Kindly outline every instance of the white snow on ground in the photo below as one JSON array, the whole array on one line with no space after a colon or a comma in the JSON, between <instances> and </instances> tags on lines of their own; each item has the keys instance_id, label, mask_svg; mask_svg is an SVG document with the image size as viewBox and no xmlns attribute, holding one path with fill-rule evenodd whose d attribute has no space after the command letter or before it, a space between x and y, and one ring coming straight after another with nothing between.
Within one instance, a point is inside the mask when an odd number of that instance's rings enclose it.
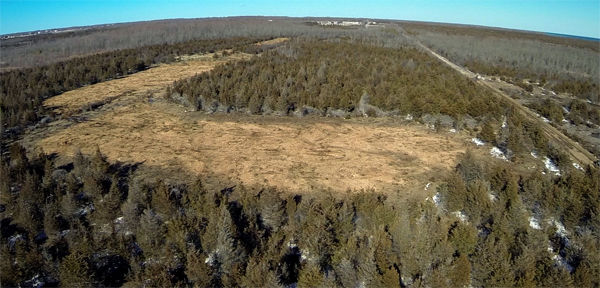
<instances>
[{"instance_id":1,"label":"white snow on ground","mask_svg":"<svg viewBox=\"0 0 600 288\"><path fill-rule=\"evenodd\" d=\"M550 92L555 96L558 95L553 91Z\"/></svg>"},{"instance_id":2,"label":"white snow on ground","mask_svg":"<svg viewBox=\"0 0 600 288\"><path fill-rule=\"evenodd\" d=\"M449 132L454 133L458 132L455 130L457 129L452 128L454 129L450 129Z\"/></svg>"},{"instance_id":3,"label":"white snow on ground","mask_svg":"<svg viewBox=\"0 0 600 288\"><path fill-rule=\"evenodd\" d=\"M548 119L544 117L542 117L543 121L546 123L551 123L551 120Z\"/></svg>"},{"instance_id":4,"label":"white snow on ground","mask_svg":"<svg viewBox=\"0 0 600 288\"><path fill-rule=\"evenodd\" d=\"M568 120L564 119L562 119L562 123L568 124L570 122Z\"/></svg>"},{"instance_id":5,"label":"white snow on ground","mask_svg":"<svg viewBox=\"0 0 600 288\"><path fill-rule=\"evenodd\" d=\"M534 229L539 230L541 230L541 226L540 225L539 220L532 216L530 216L528 220L529 220L529 226Z\"/></svg>"},{"instance_id":6,"label":"white snow on ground","mask_svg":"<svg viewBox=\"0 0 600 288\"><path fill-rule=\"evenodd\" d=\"M216 251L210 253L208 257L205 259L205 263L209 265L210 266L212 266L216 264L216 256L220 255L219 254L219 249L214 250Z\"/></svg>"},{"instance_id":7,"label":"white snow on ground","mask_svg":"<svg viewBox=\"0 0 600 288\"><path fill-rule=\"evenodd\" d=\"M292 249L297 247L297 246L296 244L291 242L292 241L288 241L287 246L288 248Z\"/></svg>"},{"instance_id":8,"label":"white snow on ground","mask_svg":"<svg viewBox=\"0 0 600 288\"><path fill-rule=\"evenodd\" d=\"M405 118L405 120L413 120L413 116L410 114L408 114Z\"/></svg>"},{"instance_id":9,"label":"white snow on ground","mask_svg":"<svg viewBox=\"0 0 600 288\"><path fill-rule=\"evenodd\" d=\"M432 183L427 183L427 184L424 189L425 190L427 190L431 184Z\"/></svg>"},{"instance_id":10,"label":"white snow on ground","mask_svg":"<svg viewBox=\"0 0 600 288\"><path fill-rule=\"evenodd\" d=\"M531 152L531 156L537 159L539 157L537 153L533 151Z\"/></svg>"},{"instance_id":11,"label":"white snow on ground","mask_svg":"<svg viewBox=\"0 0 600 288\"><path fill-rule=\"evenodd\" d=\"M583 167L577 163L573 163L573 166L577 169L581 171L584 171Z\"/></svg>"},{"instance_id":12,"label":"white snow on ground","mask_svg":"<svg viewBox=\"0 0 600 288\"><path fill-rule=\"evenodd\" d=\"M441 195L438 191L438 193L435 193L437 194L433 196L432 200L436 207L440 205L441 203Z\"/></svg>"},{"instance_id":13,"label":"white snow on ground","mask_svg":"<svg viewBox=\"0 0 600 288\"><path fill-rule=\"evenodd\" d=\"M505 154L497 147L493 147L490 152L490 155L493 157L506 161L508 161L508 160Z\"/></svg>"},{"instance_id":14,"label":"white snow on ground","mask_svg":"<svg viewBox=\"0 0 600 288\"><path fill-rule=\"evenodd\" d=\"M588 99L586 99L586 100L588 104L592 104L592 101Z\"/></svg>"},{"instance_id":15,"label":"white snow on ground","mask_svg":"<svg viewBox=\"0 0 600 288\"><path fill-rule=\"evenodd\" d=\"M307 261L305 260L311 261L315 261L316 259L316 257L315 256L311 256L309 249L301 249L300 251L301 255L300 257L302 261Z\"/></svg>"},{"instance_id":16,"label":"white snow on ground","mask_svg":"<svg viewBox=\"0 0 600 288\"><path fill-rule=\"evenodd\" d=\"M553 218L549 218L546 222L550 225L554 225L557 229L556 233L562 238L566 246L570 245L568 237L568 232L562 223ZM572 273L574 269L566 260L566 259L558 254L555 254L550 242L547 249L549 253L553 254L553 259L556 264L560 266L564 267Z\"/></svg>"},{"instance_id":17,"label":"white snow on ground","mask_svg":"<svg viewBox=\"0 0 600 288\"><path fill-rule=\"evenodd\" d=\"M506 117L502 117L505 119L503 119L502 128L506 128L507 126L507 122Z\"/></svg>"},{"instance_id":18,"label":"white snow on ground","mask_svg":"<svg viewBox=\"0 0 600 288\"><path fill-rule=\"evenodd\" d=\"M468 220L468 216L462 213L462 211L454 211L456 212L451 212L451 214L455 216L461 220L461 222L467 222Z\"/></svg>"},{"instance_id":19,"label":"white snow on ground","mask_svg":"<svg viewBox=\"0 0 600 288\"><path fill-rule=\"evenodd\" d=\"M123 217L119 217L114 220L114 223L117 224L122 224L124 221L124 217L122 216Z\"/></svg>"},{"instance_id":20,"label":"white snow on ground","mask_svg":"<svg viewBox=\"0 0 600 288\"><path fill-rule=\"evenodd\" d=\"M547 222L551 225L554 225L557 229L556 233L563 238L567 237L568 233L568 232L562 223L553 218L549 218Z\"/></svg>"},{"instance_id":21,"label":"white snow on ground","mask_svg":"<svg viewBox=\"0 0 600 288\"><path fill-rule=\"evenodd\" d=\"M553 258L554 262L559 266L565 267L568 271L572 273L574 272L574 268L565 260L565 258L557 254L553 256Z\"/></svg>"},{"instance_id":22,"label":"white snow on ground","mask_svg":"<svg viewBox=\"0 0 600 288\"><path fill-rule=\"evenodd\" d=\"M493 194L488 192L488 197L490 200L491 201L496 201L497 199L497 197Z\"/></svg>"},{"instance_id":23,"label":"white snow on ground","mask_svg":"<svg viewBox=\"0 0 600 288\"><path fill-rule=\"evenodd\" d=\"M30 279L26 281L24 286L29 287L43 287L44 283L45 285L44 278L38 274L37 274Z\"/></svg>"},{"instance_id":24,"label":"white snow on ground","mask_svg":"<svg viewBox=\"0 0 600 288\"><path fill-rule=\"evenodd\" d=\"M547 157L544 157L544 163L547 170L554 173L558 176L561 176L560 171L556 165L552 160Z\"/></svg>"},{"instance_id":25,"label":"white snow on ground","mask_svg":"<svg viewBox=\"0 0 600 288\"><path fill-rule=\"evenodd\" d=\"M483 146L485 143L481 140L478 138L472 138L472 140L470 140L478 146Z\"/></svg>"},{"instance_id":26,"label":"white snow on ground","mask_svg":"<svg viewBox=\"0 0 600 288\"><path fill-rule=\"evenodd\" d=\"M570 113L569 109L563 106L562 108L565 113L568 114Z\"/></svg>"}]
</instances>

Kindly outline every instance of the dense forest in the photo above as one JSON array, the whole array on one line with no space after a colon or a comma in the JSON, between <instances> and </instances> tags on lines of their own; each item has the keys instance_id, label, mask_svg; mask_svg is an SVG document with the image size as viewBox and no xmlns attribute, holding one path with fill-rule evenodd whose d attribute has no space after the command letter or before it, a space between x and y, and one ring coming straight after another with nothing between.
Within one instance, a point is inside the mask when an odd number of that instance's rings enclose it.
<instances>
[{"instance_id":1,"label":"dense forest","mask_svg":"<svg viewBox=\"0 0 600 288\"><path fill-rule=\"evenodd\" d=\"M501 102L485 90L437 61L427 54L414 48L383 48L370 45L344 42L339 43L305 40L297 40L250 60L223 65L208 73L203 73L191 78L177 81L169 88L168 95L199 110L214 111L219 109L247 111L254 114L281 112L291 112L297 108L305 113L335 113L342 115L352 112L359 115L381 116L391 112L404 115L409 114L419 117L424 114L443 114L458 118L465 115L498 117L502 114Z\"/></svg>"},{"instance_id":2,"label":"dense forest","mask_svg":"<svg viewBox=\"0 0 600 288\"><path fill-rule=\"evenodd\" d=\"M11 149L11 161L3 161L1 169L1 281L3 286L37 286L41 285L125 287L266 287L289 286L297 283L298 287L432 287L448 286L533 287L596 287L600 285L598 208L600 204L600 171L591 166L582 171L567 167L559 178L539 171L521 175L504 164L486 165L467 152L432 200L398 202L387 199L390 191L349 191L342 195L327 191L307 191L303 194L294 194L271 187L206 187L201 176L189 184L167 185L159 180L150 184L136 181L133 175L136 167L119 163L109 163L99 151L89 157L78 153L71 164L55 168L52 155L40 154L28 159L24 150L15 144Z\"/></svg>"},{"instance_id":3,"label":"dense forest","mask_svg":"<svg viewBox=\"0 0 600 288\"><path fill-rule=\"evenodd\" d=\"M4 287L62 286L67 287L393 287L600 287L600 172L597 166L577 168L556 143L550 143L539 125L520 114L516 108L410 45L403 29L342 29L295 25L265 28L263 19L249 19L261 24L225 36L247 36L240 38L221 38L214 36L233 29L226 22L206 20L214 29L198 30L198 21L148 23L147 29L125 41L125 32L142 26L128 26L80 35L81 39L95 39L64 53L97 53L62 61L0 73L0 106L3 133L0 172L0 284ZM325 116L350 117L411 116L420 122L426 114L450 116L452 129L464 130L501 150L509 161L487 161L468 150L458 160L458 165L446 173L433 198L398 200L395 191L360 190L343 193L327 190L294 192L268 186L220 186L203 174L183 183L170 183L167 174L148 183L135 174L140 164L110 162L99 149L92 156L76 152L70 164L56 165L57 155L27 151L16 142L6 148L5 144L47 114L41 101L62 92L144 70L156 63L174 61L176 56L222 50L260 54L246 61L228 62L209 72L179 80L166 88L166 98L197 110L257 114L304 115L312 113ZM569 104L569 114L553 102L534 103L531 107L553 121L599 121L597 112L580 99ZM560 49L585 49L570 63L559 57L546 70L517 65L519 73L547 73L566 65L574 69L597 69L581 64L589 48L568 46ZM414 26L408 33L435 47L444 31L419 32ZM556 165L559 173L544 170L542 165L529 171L523 162L536 156ZM63 37L55 42L42 42L19 48L20 53L41 47L51 50L76 38ZM283 44L256 46L251 44L278 36L298 36ZM99 34L123 43L96 47ZM515 39L525 47L547 47L533 39ZM152 33L163 33L165 42L153 43ZM498 59L491 57L479 61L487 68ZM456 50L446 50L447 57L462 57ZM529 57L527 51L514 57ZM103 49L122 49L98 53Z\"/></svg>"}]
</instances>

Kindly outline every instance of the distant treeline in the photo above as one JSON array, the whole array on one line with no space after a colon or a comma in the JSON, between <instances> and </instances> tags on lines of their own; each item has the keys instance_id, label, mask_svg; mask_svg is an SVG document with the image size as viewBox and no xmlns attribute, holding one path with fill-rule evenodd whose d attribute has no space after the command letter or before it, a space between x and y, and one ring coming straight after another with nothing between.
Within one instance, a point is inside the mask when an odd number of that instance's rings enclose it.
<instances>
[{"instance_id":1,"label":"distant treeline","mask_svg":"<svg viewBox=\"0 0 600 288\"><path fill-rule=\"evenodd\" d=\"M173 45L161 44L133 49L121 50L81 57L44 66L32 67L0 73L0 106L2 127L21 127L33 123L46 113L42 104L44 99L87 85L93 84L144 70L153 64L164 62L174 61L176 56L199 53L205 53L247 45L269 39L268 38L237 38L206 40L195 40Z\"/></svg>"},{"instance_id":2,"label":"distant treeline","mask_svg":"<svg viewBox=\"0 0 600 288\"><path fill-rule=\"evenodd\" d=\"M553 35L540 32L524 31L496 28L455 24L422 23L401 21L401 25L412 35L420 34L425 31L449 35L464 36L475 36L479 38L487 38L491 37L515 40L531 40L544 42L564 46L587 49L596 52L600 52L600 46L598 41Z\"/></svg>"},{"instance_id":3,"label":"distant treeline","mask_svg":"<svg viewBox=\"0 0 600 288\"><path fill-rule=\"evenodd\" d=\"M292 18L242 17L191 19L163 20L118 24L114 26L70 33L23 37L21 44L15 43L11 46L1 46L0 61L4 67L25 67L50 64L76 56L162 44L172 45L193 40L208 40L243 37L261 38L305 36L323 38L336 38L341 36L356 37L380 37L381 29L376 28L342 29L330 29L305 25L305 20ZM395 41L403 40L398 35L394 35ZM391 37L383 35L381 42Z\"/></svg>"},{"instance_id":4,"label":"distant treeline","mask_svg":"<svg viewBox=\"0 0 600 288\"><path fill-rule=\"evenodd\" d=\"M433 200L392 201L388 196L403 191L350 191L345 194L334 194L330 191L308 191L302 194L294 194L271 187L207 187L203 177L189 183L166 185L159 179L150 185L134 180L136 166L108 162L99 151L89 157L76 152L73 163L56 168L51 155L41 154L28 158L24 149L15 144L10 151L10 160L3 157L0 174L0 213L1 223L0 252L0 282L7 287L25 286L180 287L286 287L296 284L300 287L353 287L364 286L387 287L535 287L599 287L599 244L600 171L592 166L581 172L568 165L560 178L544 175L540 170L520 174L502 164L486 166L468 152L441 186Z\"/></svg>"}]
</instances>

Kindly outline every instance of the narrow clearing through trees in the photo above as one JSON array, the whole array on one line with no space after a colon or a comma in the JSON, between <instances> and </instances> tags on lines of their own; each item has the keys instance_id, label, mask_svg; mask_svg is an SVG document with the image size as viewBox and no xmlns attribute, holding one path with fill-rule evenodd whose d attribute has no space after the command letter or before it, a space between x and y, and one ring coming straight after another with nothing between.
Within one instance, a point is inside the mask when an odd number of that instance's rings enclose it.
<instances>
[{"instance_id":1,"label":"narrow clearing through trees","mask_svg":"<svg viewBox=\"0 0 600 288\"><path fill-rule=\"evenodd\" d=\"M419 46L443 62L463 75L472 79L477 79L476 83L484 86L488 88L498 96L512 103L525 117L538 123L545 133L549 140L557 144L569 154L572 158L574 160L584 165L592 164L597 158L576 142L571 139L549 124L545 122L532 111L522 105L517 101L496 87L492 86L486 79L479 79L478 74L472 72L453 63L446 58L436 53L427 47L417 42ZM510 86L515 86L505 82L502 82L503 85Z\"/></svg>"}]
</instances>

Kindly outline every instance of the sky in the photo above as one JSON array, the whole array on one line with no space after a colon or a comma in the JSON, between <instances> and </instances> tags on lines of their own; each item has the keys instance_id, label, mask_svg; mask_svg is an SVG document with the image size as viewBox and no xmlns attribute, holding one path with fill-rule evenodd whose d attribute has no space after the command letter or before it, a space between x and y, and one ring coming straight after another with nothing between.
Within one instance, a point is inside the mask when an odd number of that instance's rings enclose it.
<instances>
[{"instance_id":1,"label":"sky","mask_svg":"<svg viewBox=\"0 0 600 288\"><path fill-rule=\"evenodd\" d=\"M237 16L344 17L425 21L430 22L468 24L600 38L600 0L430 0L405 0L385 1L333 0L325 1L303 0L265 0L259 1L237 0L202 0L198 1L186 0L171 1L167 0L120 0L50 1L0 0L0 34L6 34L54 28L163 19Z\"/></svg>"}]
</instances>

